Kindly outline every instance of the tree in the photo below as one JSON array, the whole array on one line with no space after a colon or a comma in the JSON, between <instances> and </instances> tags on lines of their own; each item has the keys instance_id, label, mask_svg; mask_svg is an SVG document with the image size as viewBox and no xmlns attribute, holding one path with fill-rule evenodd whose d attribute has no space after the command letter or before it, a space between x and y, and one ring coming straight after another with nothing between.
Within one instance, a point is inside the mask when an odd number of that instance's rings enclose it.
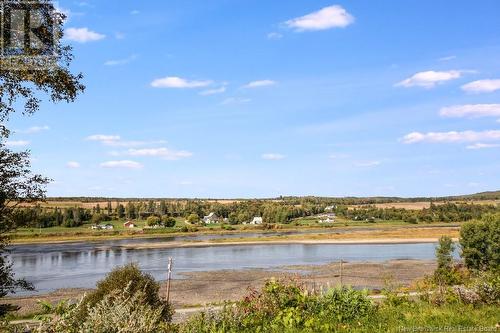
<instances>
[{"instance_id":1,"label":"tree","mask_svg":"<svg viewBox=\"0 0 500 333\"><path fill-rule=\"evenodd\" d=\"M500 270L500 213L495 214L486 214L481 220L471 221L466 223L461 227L460 234L460 242L462 249L462 257L464 258L465 264L469 269L486 271L491 270L496 271Z\"/></svg>"},{"instance_id":2,"label":"tree","mask_svg":"<svg viewBox=\"0 0 500 333\"><path fill-rule=\"evenodd\" d=\"M191 224L195 224L199 222L200 220L199 216L198 215L193 213L194 214L190 214L187 218L187 222Z\"/></svg>"},{"instance_id":3,"label":"tree","mask_svg":"<svg viewBox=\"0 0 500 333\"><path fill-rule=\"evenodd\" d=\"M72 74L69 67L73 59L72 47L62 43L63 37L63 26L66 16L54 8L50 1L34 0L30 4L43 4L40 10L39 16L49 17L55 29L44 26L38 29L37 33L42 35L40 39L52 40L51 50L58 50L51 53L53 65L42 68L33 67L32 61L39 51L24 48L18 58L15 68L3 65L0 60L0 134L7 137L10 131L3 125L9 119L9 115L16 111L16 106L24 104L22 113L29 115L39 110L41 99L41 93L46 93L52 102L58 102L62 101L73 102L79 94L83 92L85 87L81 82L83 74ZM8 1L0 0L5 12L23 2L20 0Z\"/></svg>"},{"instance_id":4,"label":"tree","mask_svg":"<svg viewBox=\"0 0 500 333\"><path fill-rule=\"evenodd\" d=\"M176 220L172 217L167 216L163 218L163 223L165 227L171 228L175 226L176 224Z\"/></svg>"},{"instance_id":5,"label":"tree","mask_svg":"<svg viewBox=\"0 0 500 333\"><path fill-rule=\"evenodd\" d=\"M147 225L151 227L154 226L160 225L161 221L161 219L159 217L155 216L149 216L146 221Z\"/></svg>"},{"instance_id":6,"label":"tree","mask_svg":"<svg viewBox=\"0 0 500 333\"><path fill-rule=\"evenodd\" d=\"M118 203L116 209L118 218L124 218L125 216L125 210L124 206L120 203Z\"/></svg>"},{"instance_id":7,"label":"tree","mask_svg":"<svg viewBox=\"0 0 500 333\"><path fill-rule=\"evenodd\" d=\"M447 285L452 284L455 282L453 262L453 254L455 247L451 238L447 236L443 236L439 239L439 243L436 249L437 268L434 273L434 280L439 284L445 284Z\"/></svg>"},{"instance_id":8,"label":"tree","mask_svg":"<svg viewBox=\"0 0 500 333\"><path fill-rule=\"evenodd\" d=\"M13 231L16 227L13 217L17 208L20 204L33 202L44 198L45 194L45 186L49 180L39 175L31 174L30 167L29 154L26 152L13 152L5 148L0 142L0 298L19 289L25 289L32 290L33 286L24 280L15 279L12 270L12 266L6 257L7 252L8 238L7 233ZM4 314L8 307L4 306L0 308L0 316Z\"/></svg>"},{"instance_id":9,"label":"tree","mask_svg":"<svg viewBox=\"0 0 500 333\"><path fill-rule=\"evenodd\" d=\"M0 298L17 289L29 289L33 287L24 280L16 280L13 275L11 265L5 257L8 240L5 234L17 228L13 221L13 215L20 203L33 202L45 198L45 186L49 180L40 175L32 174L30 170L29 152L14 152L6 148L3 142L11 133L5 125L12 113L16 112L16 108L23 104L22 113L28 115L35 113L39 109L42 93L47 94L52 102L72 102L86 88L81 84L82 74L72 74L69 69L73 56L71 47L62 44L62 32L65 15L56 11L50 1L36 0L30 4L45 4L40 15L44 17L50 17L54 29L50 29L46 26L38 29L37 34L42 34L41 39L54 41L52 47L59 51L53 55L53 66L48 66L44 68L34 68L30 63L36 51L29 50L25 47L22 54L18 55L15 69L5 65L0 58ZM4 14L22 1L8 1L0 0ZM51 31L59 31L60 35L53 36ZM0 314L6 310L3 306Z\"/></svg>"}]
</instances>

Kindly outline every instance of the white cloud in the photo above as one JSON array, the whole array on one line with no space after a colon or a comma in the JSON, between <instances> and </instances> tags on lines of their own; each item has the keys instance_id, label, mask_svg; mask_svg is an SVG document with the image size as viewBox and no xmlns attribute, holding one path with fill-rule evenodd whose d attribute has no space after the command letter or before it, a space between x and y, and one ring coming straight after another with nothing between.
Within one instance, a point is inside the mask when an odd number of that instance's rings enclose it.
<instances>
[{"instance_id":1,"label":"white cloud","mask_svg":"<svg viewBox=\"0 0 500 333\"><path fill-rule=\"evenodd\" d=\"M211 89L200 92L200 95L205 96L213 95L218 94L224 93L226 91L226 87L225 86L221 86L223 87L212 89Z\"/></svg>"},{"instance_id":2,"label":"white cloud","mask_svg":"<svg viewBox=\"0 0 500 333\"><path fill-rule=\"evenodd\" d=\"M441 61L449 61L457 58L456 57L455 55L454 55L450 55L452 56L447 56L439 58L438 60Z\"/></svg>"},{"instance_id":3,"label":"white cloud","mask_svg":"<svg viewBox=\"0 0 500 333\"><path fill-rule=\"evenodd\" d=\"M455 131L445 132L430 132L426 133L414 132L407 135L403 137L402 142L408 144L423 142L432 143L450 143L467 142L490 141L500 140L500 130L490 130L481 132L473 131L467 131L459 132Z\"/></svg>"},{"instance_id":4,"label":"white cloud","mask_svg":"<svg viewBox=\"0 0 500 333\"><path fill-rule=\"evenodd\" d=\"M165 140L149 141L128 141L122 140L119 135L106 135L99 134L95 135L92 135L86 138L86 140L91 141L96 141L101 143L104 145L114 147L135 147L147 145L152 144L165 144L166 142Z\"/></svg>"},{"instance_id":5,"label":"white cloud","mask_svg":"<svg viewBox=\"0 0 500 333\"><path fill-rule=\"evenodd\" d=\"M70 161L66 164L67 168L69 168L73 169L80 168L80 163L74 161Z\"/></svg>"},{"instance_id":6,"label":"white cloud","mask_svg":"<svg viewBox=\"0 0 500 333\"><path fill-rule=\"evenodd\" d=\"M48 130L51 128L48 126L34 126L24 130L18 130L14 131L17 133L28 134L33 134Z\"/></svg>"},{"instance_id":7,"label":"white cloud","mask_svg":"<svg viewBox=\"0 0 500 333\"><path fill-rule=\"evenodd\" d=\"M453 117L457 118L468 117L472 118L487 117L500 117L500 104L470 104L468 105L458 105L447 107L442 108L440 111L440 115L444 117Z\"/></svg>"},{"instance_id":8,"label":"white cloud","mask_svg":"<svg viewBox=\"0 0 500 333\"><path fill-rule=\"evenodd\" d=\"M128 149L127 154L131 156L154 157L160 157L167 160L177 160L190 157L193 155L191 152L182 150L183 151L178 151L169 149L164 147L159 148L135 149Z\"/></svg>"},{"instance_id":9,"label":"white cloud","mask_svg":"<svg viewBox=\"0 0 500 333\"><path fill-rule=\"evenodd\" d=\"M282 38L284 36L281 34L276 32L272 32L267 34L267 38L271 40L277 40Z\"/></svg>"},{"instance_id":10,"label":"white cloud","mask_svg":"<svg viewBox=\"0 0 500 333\"><path fill-rule=\"evenodd\" d=\"M137 59L137 55L133 55L128 57L127 58L114 60L109 60L104 63L104 65L109 66L114 66L125 65Z\"/></svg>"},{"instance_id":11,"label":"white cloud","mask_svg":"<svg viewBox=\"0 0 500 333\"><path fill-rule=\"evenodd\" d=\"M92 41L97 41L105 38L106 36L90 30L87 28L68 28L65 32L65 37L66 39L81 43L84 43Z\"/></svg>"},{"instance_id":12,"label":"white cloud","mask_svg":"<svg viewBox=\"0 0 500 333\"><path fill-rule=\"evenodd\" d=\"M448 71L426 71L417 73L410 77L396 84L396 86L409 87L418 86L426 88L432 88L439 84L452 80L460 78L466 71L454 70Z\"/></svg>"},{"instance_id":13,"label":"white cloud","mask_svg":"<svg viewBox=\"0 0 500 333\"><path fill-rule=\"evenodd\" d=\"M185 186L189 186L195 184L191 181L181 181L180 183L179 181L179 185Z\"/></svg>"},{"instance_id":14,"label":"white cloud","mask_svg":"<svg viewBox=\"0 0 500 333\"><path fill-rule=\"evenodd\" d=\"M200 88L209 86L213 82L209 80L204 80L200 81L196 80L189 80L178 77L164 77L166 78L155 79L151 84L152 87L159 88Z\"/></svg>"},{"instance_id":15,"label":"white cloud","mask_svg":"<svg viewBox=\"0 0 500 333\"><path fill-rule=\"evenodd\" d=\"M22 140L15 140L11 141L7 141L5 142L5 146L10 147L21 147L28 146L30 143L30 141Z\"/></svg>"},{"instance_id":16,"label":"white cloud","mask_svg":"<svg viewBox=\"0 0 500 333\"><path fill-rule=\"evenodd\" d=\"M469 145L465 148L472 150L475 150L491 148L496 148L500 147L500 144L492 144L478 143L474 143L476 144Z\"/></svg>"},{"instance_id":17,"label":"white cloud","mask_svg":"<svg viewBox=\"0 0 500 333\"><path fill-rule=\"evenodd\" d=\"M259 80L250 82L243 87L245 88L257 88L262 87L275 85L276 83L275 81L265 79L267 80Z\"/></svg>"},{"instance_id":18,"label":"white cloud","mask_svg":"<svg viewBox=\"0 0 500 333\"><path fill-rule=\"evenodd\" d=\"M140 14L140 11L138 10L133 10L129 13L132 15L136 15Z\"/></svg>"},{"instance_id":19,"label":"white cloud","mask_svg":"<svg viewBox=\"0 0 500 333\"><path fill-rule=\"evenodd\" d=\"M500 90L500 79L487 79L483 80L479 80L471 82L462 86L461 88L465 91L471 93L486 93L493 92L499 90Z\"/></svg>"},{"instance_id":20,"label":"white cloud","mask_svg":"<svg viewBox=\"0 0 500 333\"><path fill-rule=\"evenodd\" d=\"M143 167L143 165L137 162L129 160L122 160L118 161L109 161L101 163L100 166L103 168L122 168L135 169L139 169Z\"/></svg>"},{"instance_id":21,"label":"white cloud","mask_svg":"<svg viewBox=\"0 0 500 333\"><path fill-rule=\"evenodd\" d=\"M362 161L364 162L359 162L355 163L355 166L360 167L373 167L381 165L381 162L379 161Z\"/></svg>"},{"instance_id":22,"label":"white cloud","mask_svg":"<svg viewBox=\"0 0 500 333\"><path fill-rule=\"evenodd\" d=\"M261 154L261 158L265 160L282 160L286 158L286 156L281 154L273 153L267 153L262 155Z\"/></svg>"},{"instance_id":23,"label":"white cloud","mask_svg":"<svg viewBox=\"0 0 500 333\"><path fill-rule=\"evenodd\" d=\"M91 141L109 142L113 141L117 141L121 140L121 137L117 135L109 135L95 134L97 135L92 135L87 137L86 140Z\"/></svg>"},{"instance_id":24,"label":"white cloud","mask_svg":"<svg viewBox=\"0 0 500 333\"><path fill-rule=\"evenodd\" d=\"M220 104L224 105L243 104L250 102L251 102L251 99L247 98L234 97L230 97L226 99Z\"/></svg>"},{"instance_id":25,"label":"white cloud","mask_svg":"<svg viewBox=\"0 0 500 333\"><path fill-rule=\"evenodd\" d=\"M288 26L298 32L307 31L313 31L324 30L334 28L342 28L354 23L355 18L342 7L338 5L333 5L307 15L289 20L284 23Z\"/></svg>"}]
</instances>

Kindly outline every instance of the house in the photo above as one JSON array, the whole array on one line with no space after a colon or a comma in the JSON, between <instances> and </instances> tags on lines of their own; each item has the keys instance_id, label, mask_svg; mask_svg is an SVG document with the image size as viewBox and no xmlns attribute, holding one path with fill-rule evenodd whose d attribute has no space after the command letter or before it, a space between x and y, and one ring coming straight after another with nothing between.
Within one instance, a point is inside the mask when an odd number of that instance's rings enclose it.
<instances>
[{"instance_id":1,"label":"house","mask_svg":"<svg viewBox=\"0 0 500 333\"><path fill-rule=\"evenodd\" d=\"M214 212L212 212L208 215L203 217L202 221L206 224L215 224L219 223L220 219Z\"/></svg>"},{"instance_id":2,"label":"house","mask_svg":"<svg viewBox=\"0 0 500 333\"><path fill-rule=\"evenodd\" d=\"M333 218L328 217L325 219L319 220L319 223L325 223L330 224L335 222L335 219Z\"/></svg>"},{"instance_id":3,"label":"house","mask_svg":"<svg viewBox=\"0 0 500 333\"><path fill-rule=\"evenodd\" d=\"M124 223L124 227L127 228L135 228L136 226L135 224L130 221L126 221L128 222Z\"/></svg>"},{"instance_id":4,"label":"house","mask_svg":"<svg viewBox=\"0 0 500 333\"><path fill-rule=\"evenodd\" d=\"M248 224L255 225L260 225L264 222L263 221L262 217L254 217L252 221Z\"/></svg>"},{"instance_id":5,"label":"house","mask_svg":"<svg viewBox=\"0 0 500 333\"><path fill-rule=\"evenodd\" d=\"M332 205L333 206L329 206L325 207L324 211L326 212L335 210L336 208L336 206Z\"/></svg>"},{"instance_id":6,"label":"house","mask_svg":"<svg viewBox=\"0 0 500 333\"><path fill-rule=\"evenodd\" d=\"M334 213L326 213L324 214L320 214L316 216L319 218L327 218L334 219L336 218L336 214Z\"/></svg>"}]
</instances>

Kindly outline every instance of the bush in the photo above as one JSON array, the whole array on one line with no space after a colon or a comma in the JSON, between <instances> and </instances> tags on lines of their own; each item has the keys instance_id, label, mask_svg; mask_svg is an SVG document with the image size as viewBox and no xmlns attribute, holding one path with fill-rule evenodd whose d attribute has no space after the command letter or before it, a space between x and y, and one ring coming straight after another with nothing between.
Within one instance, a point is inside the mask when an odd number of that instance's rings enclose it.
<instances>
[{"instance_id":1,"label":"bush","mask_svg":"<svg viewBox=\"0 0 500 333\"><path fill-rule=\"evenodd\" d=\"M302 285L294 281L285 283L272 280L266 283L261 291L252 291L240 302L232 306L226 306L220 313L206 312L196 315L181 327L181 332L330 332L342 327L358 326L360 322L365 322L374 312L375 308L367 297L365 293L346 288L330 290L325 296L309 295Z\"/></svg>"},{"instance_id":2,"label":"bush","mask_svg":"<svg viewBox=\"0 0 500 333\"><path fill-rule=\"evenodd\" d=\"M162 313L164 310L163 306L158 307L148 304L148 296L145 292L141 290L133 292L133 282L130 282L128 286L121 290L116 290L106 295L89 309L84 301L73 307L63 314L48 320L40 325L37 332L52 333L78 333L82 332L105 333L133 333L138 332L145 333L168 332L168 323L164 321ZM89 313L83 320L79 319L78 314L85 310Z\"/></svg>"},{"instance_id":3,"label":"bush","mask_svg":"<svg viewBox=\"0 0 500 333\"><path fill-rule=\"evenodd\" d=\"M78 320L84 320L89 313L90 309L107 297L128 286L130 295L140 291L144 293L144 303L154 308L162 308L161 315L164 321L170 321L173 314L170 304L160 298L159 293L160 286L150 274L142 273L136 264L129 264L125 266L116 268L103 280L97 283L97 289L84 297L82 301L82 305L78 314Z\"/></svg>"}]
</instances>

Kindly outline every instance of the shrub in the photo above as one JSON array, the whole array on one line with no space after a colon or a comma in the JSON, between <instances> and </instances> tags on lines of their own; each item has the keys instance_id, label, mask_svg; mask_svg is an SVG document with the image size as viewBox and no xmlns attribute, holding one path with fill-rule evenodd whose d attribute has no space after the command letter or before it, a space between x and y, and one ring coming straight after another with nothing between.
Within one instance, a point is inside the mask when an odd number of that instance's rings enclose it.
<instances>
[{"instance_id":1,"label":"shrub","mask_svg":"<svg viewBox=\"0 0 500 333\"><path fill-rule=\"evenodd\" d=\"M52 333L78 333L82 332L105 333L134 333L136 332L145 333L168 332L168 323L165 322L162 313L163 307L154 307L147 303L148 294L141 290L133 292L132 281L128 286L121 290L115 290L100 300L92 307L88 308L84 301L73 307L63 314L48 320L40 325L37 332ZM83 310L88 311L88 315L81 321L78 315Z\"/></svg>"},{"instance_id":2,"label":"shrub","mask_svg":"<svg viewBox=\"0 0 500 333\"><path fill-rule=\"evenodd\" d=\"M303 286L295 281L281 282L272 280L265 283L261 291L252 291L240 302L232 306L226 306L220 313L210 312L204 312L197 315L181 326L181 332L328 332L335 331L340 327L356 326L368 319L374 313L375 308L367 297L365 293L346 288L330 290L325 296L309 295Z\"/></svg>"},{"instance_id":3,"label":"shrub","mask_svg":"<svg viewBox=\"0 0 500 333\"><path fill-rule=\"evenodd\" d=\"M134 294L139 291L143 292L145 296L143 300L146 304L155 308L162 308L161 315L165 321L170 321L173 313L171 306L159 297L159 285L150 274L142 273L136 264L129 264L122 267L115 268L106 278L97 283L97 289L84 297L78 314L79 320L83 320L89 313L86 309L90 309L109 295L111 295L118 290L122 290L128 286L129 294Z\"/></svg>"}]
</instances>

